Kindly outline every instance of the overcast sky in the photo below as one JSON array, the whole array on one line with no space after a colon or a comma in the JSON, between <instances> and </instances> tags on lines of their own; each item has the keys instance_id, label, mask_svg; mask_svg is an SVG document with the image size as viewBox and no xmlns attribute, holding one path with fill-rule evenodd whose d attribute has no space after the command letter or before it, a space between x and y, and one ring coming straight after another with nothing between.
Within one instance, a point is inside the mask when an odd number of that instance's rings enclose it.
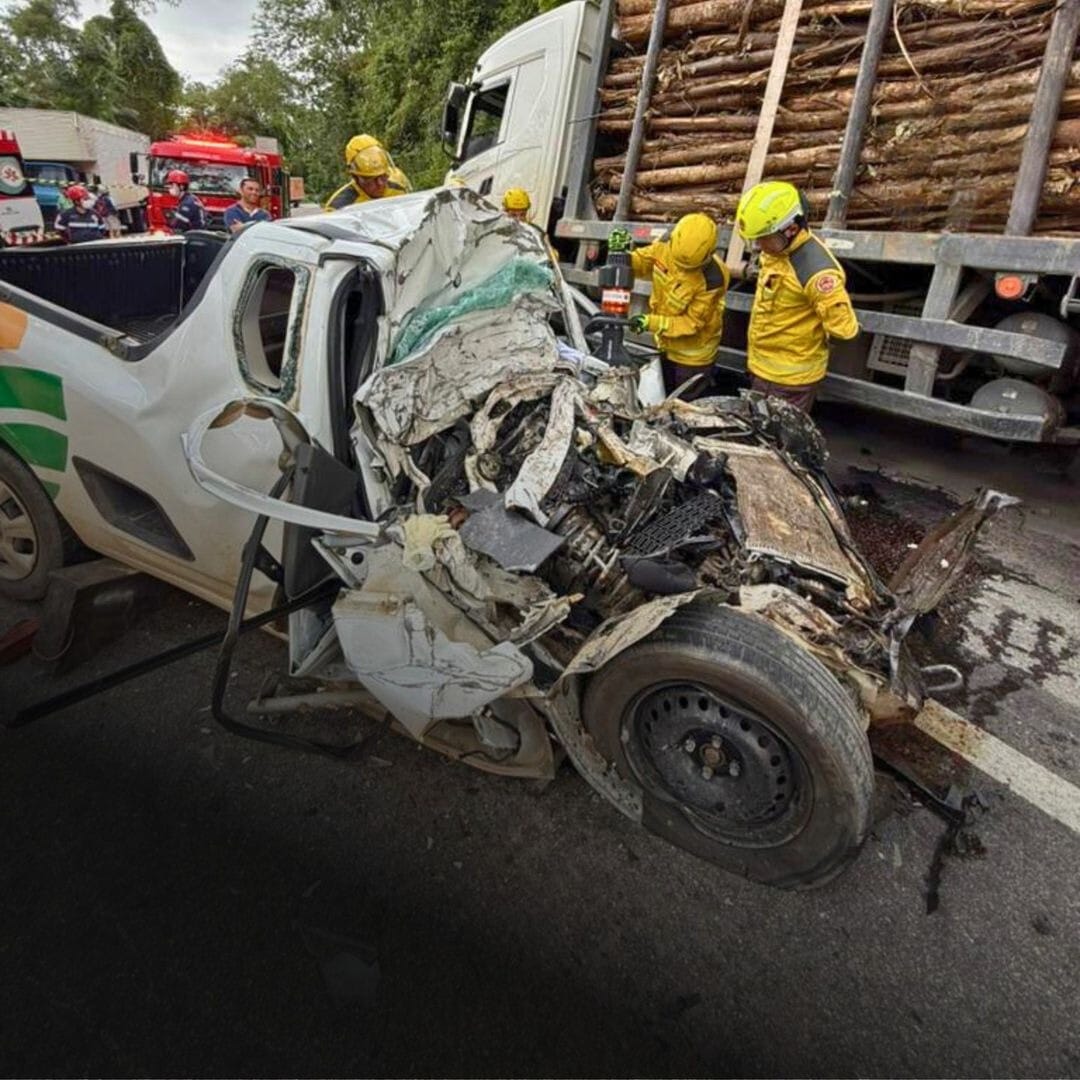
<instances>
[{"instance_id":1,"label":"overcast sky","mask_svg":"<svg viewBox=\"0 0 1080 1080\"><path fill-rule=\"evenodd\" d=\"M160 2L155 12L142 16L157 36L169 61L185 79L209 83L215 80L220 70L243 53L249 36L251 19L258 0L182 0L175 6ZM110 0L80 0L80 11L84 20L107 11Z\"/></svg>"}]
</instances>

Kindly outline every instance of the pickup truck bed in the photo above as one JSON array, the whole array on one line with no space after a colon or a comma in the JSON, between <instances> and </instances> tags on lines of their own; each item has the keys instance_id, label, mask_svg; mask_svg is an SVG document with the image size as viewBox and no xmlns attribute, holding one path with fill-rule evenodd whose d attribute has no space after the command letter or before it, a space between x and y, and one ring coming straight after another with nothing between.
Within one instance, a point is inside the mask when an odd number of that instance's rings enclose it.
<instances>
[{"instance_id":1,"label":"pickup truck bed","mask_svg":"<svg viewBox=\"0 0 1080 1080\"><path fill-rule=\"evenodd\" d=\"M0 294L6 295L6 286L12 286L38 300L49 302L34 312L55 322L71 312L82 319L64 320L64 325L88 337L93 330L83 319L123 334L130 359L137 359L147 344L157 340L175 325L185 307L211 275L228 240L226 234L199 232L157 240L105 241L69 247L6 250L0 253ZM18 305L30 310L34 304L24 295Z\"/></svg>"}]
</instances>

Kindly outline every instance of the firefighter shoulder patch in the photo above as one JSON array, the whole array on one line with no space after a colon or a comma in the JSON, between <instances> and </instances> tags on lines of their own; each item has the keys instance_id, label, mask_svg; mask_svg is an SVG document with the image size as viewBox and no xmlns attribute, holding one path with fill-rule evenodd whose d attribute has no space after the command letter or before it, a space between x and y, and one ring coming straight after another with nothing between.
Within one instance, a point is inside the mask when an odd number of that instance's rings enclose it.
<instances>
[{"instance_id":1,"label":"firefighter shoulder patch","mask_svg":"<svg viewBox=\"0 0 1080 1080\"><path fill-rule=\"evenodd\" d=\"M840 285L840 281L838 275L831 273L822 273L815 278L813 284L814 288L819 294L826 295L830 294L836 290Z\"/></svg>"}]
</instances>

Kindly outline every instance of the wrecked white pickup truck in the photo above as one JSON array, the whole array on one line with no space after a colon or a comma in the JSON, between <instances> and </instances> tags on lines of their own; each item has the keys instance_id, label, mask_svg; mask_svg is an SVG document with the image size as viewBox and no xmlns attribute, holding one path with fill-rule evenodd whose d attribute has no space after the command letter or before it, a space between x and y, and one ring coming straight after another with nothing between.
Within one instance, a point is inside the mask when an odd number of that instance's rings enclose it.
<instances>
[{"instance_id":1,"label":"wrecked white pickup truck","mask_svg":"<svg viewBox=\"0 0 1080 1080\"><path fill-rule=\"evenodd\" d=\"M0 264L0 592L35 597L63 558L65 528L89 547L233 611L231 644L240 618L275 606L288 613L289 668L280 696L257 703L263 714L324 705L379 715L418 742L488 772L548 779L563 756L617 809L673 843L737 873L781 887L808 887L831 879L855 856L867 832L874 778L867 726L916 714L927 689L903 642L914 617L937 603L995 500L987 497L930 536L886 587L856 548L822 467L826 453L814 425L798 412L757 398L643 402L635 368L606 366L558 339L575 321L539 236L462 188L375 202L338 214L254 226L226 244L211 236L3 255ZM219 679L214 712L226 722Z\"/></svg>"}]
</instances>

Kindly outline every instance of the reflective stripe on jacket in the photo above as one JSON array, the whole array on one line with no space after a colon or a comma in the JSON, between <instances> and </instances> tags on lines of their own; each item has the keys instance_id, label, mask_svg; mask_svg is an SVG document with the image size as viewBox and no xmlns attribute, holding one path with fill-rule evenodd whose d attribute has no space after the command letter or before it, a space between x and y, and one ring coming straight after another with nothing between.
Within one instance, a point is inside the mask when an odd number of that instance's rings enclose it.
<instances>
[{"instance_id":1,"label":"reflective stripe on jacket","mask_svg":"<svg viewBox=\"0 0 1080 1080\"><path fill-rule=\"evenodd\" d=\"M350 179L349 181L333 193L324 205L324 209L328 211L340 209L373 200L373 199ZM408 180L399 169L393 168L384 193L383 198L404 194L411 190Z\"/></svg>"},{"instance_id":2,"label":"reflective stripe on jacket","mask_svg":"<svg viewBox=\"0 0 1080 1080\"><path fill-rule=\"evenodd\" d=\"M201 229L205 227L206 221L206 212L202 203L195 195L186 191L180 198L172 216L172 226L176 231L184 232L194 229Z\"/></svg>"},{"instance_id":3,"label":"reflective stripe on jacket","mask_svg":"<svg viewBox=\"0 0 1080 1080\"><path fill-rule=\"evenodd\" d=\"M71 245L100 239L106 235L105 226L93 211L74 208L60 212L56 219L55 228Z\"/></svg>"},{"instance_id":4,"label":"reflective stripe on jacket","mask_svg":"<svg viewBox=\"0 0 1080 1080\"><path fill-rule=\"evenodd\" d=\"M828 337L849 341L857 336L859 327L845 284L844 271L826 246L807 230L781 255L760 254L760 267L748 332L748 368L751 373L775 383L800 386L818 382L825 376L828 363Z\"/></svg>"},{"instance_id":5,"label":"reflective stripe on jacket","mask_svg":"<svg viewBox=\"0 0 1080 1080\"><path fill-rule=\"evenodd\" d=\"M671 258L669 241L661 240L631 252L632 266L635 278L651 273L652 291L649 303L650 314L658 319L659 326L653 330L657 346L675 363L697 368L713 363L721 338L725 296L729 282L729 274L723 262L714 254L703 267L687 270L677 267Z\"/></svg>"}]
</instances>

